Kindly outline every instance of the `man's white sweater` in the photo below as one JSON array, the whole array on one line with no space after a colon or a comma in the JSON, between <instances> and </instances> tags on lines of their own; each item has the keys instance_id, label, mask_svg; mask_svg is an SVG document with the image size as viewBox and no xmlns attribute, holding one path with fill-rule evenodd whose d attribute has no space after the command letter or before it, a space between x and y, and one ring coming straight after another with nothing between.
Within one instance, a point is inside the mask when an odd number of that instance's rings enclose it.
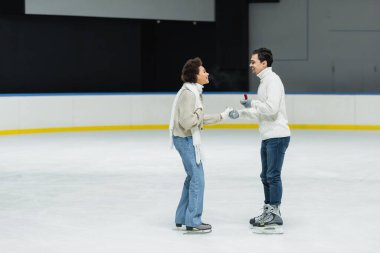
<instances>
[{"instance_id":1,"label":"man's white sweater","mask_svg":"<svg viewBox=\"0 0 380 253\"><path fill-rule=\"evenodd\" d=\"M259 130L262 140L273 138L287 137L290 136L290 131L288 124L285 101L285 93L283 84L279 76L273 72L271 67L267 67L257 75L260 79L260 84L258 88L257 97L251 103L251 108L244 109L238 111L242 118L258 118Z\"/></svg>"}]
</instances>

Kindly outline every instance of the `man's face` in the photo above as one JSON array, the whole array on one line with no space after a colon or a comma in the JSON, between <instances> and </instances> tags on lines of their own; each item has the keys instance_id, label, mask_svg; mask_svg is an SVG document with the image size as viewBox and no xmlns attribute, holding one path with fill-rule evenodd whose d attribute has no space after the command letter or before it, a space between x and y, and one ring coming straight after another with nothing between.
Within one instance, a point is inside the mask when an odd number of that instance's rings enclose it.
<instances>
[{"instance_id":1,"label":"man's face","mask_svg":"<svg viewBox=\"0 0 380 253\"><path fill-rule=\"evenodd\" d=\"M200 66L199 69L199 73L197 75L197 83L201 84L202 85L207 84L209 83L209 79L208 78L209 74L207 73L205 68L202 66Z\"/></svg>"},{"instance_id":2,"label":"man's face","mask_svg":"<svg viewBox=\"0 0 380 253\"><path fill-rule=\"evenodd\" d=\"M256 75L260 73L261 71L267 67L267 61L260 62L260 60L258 58L258 54L253 54L251 57L250 65L249 65L252 71L252 73L256 74Z\"/></svg>"}]
</instances>

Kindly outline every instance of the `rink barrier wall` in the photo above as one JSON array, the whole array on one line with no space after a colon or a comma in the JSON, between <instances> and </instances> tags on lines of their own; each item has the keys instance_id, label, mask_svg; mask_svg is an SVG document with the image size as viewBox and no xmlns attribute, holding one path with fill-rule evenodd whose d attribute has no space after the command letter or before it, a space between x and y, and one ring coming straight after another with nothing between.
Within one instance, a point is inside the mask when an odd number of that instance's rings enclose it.
<instances>
[{"instance_id":1,"label":"rink barrier wall","mask_svg":"<svg viewBox=\"0 0 380 253\"><path fill-rule=\"evenodd\" d=\"M141 130L168 129L168 123L170 116L170 112L175 93L103 93L96 94L12 94L0 96L0 135L38 133L80 131L125 130ZM333 130L380 130L380 94L287 94L286 99L289 124L292 129ZM242 97L242 92L234 93L204 93L204 100L205 113L209 114L222 112L227 105L237 108L242 108L239 101ZM205 127L211 129L258 128L257 121L237 119L239 120L227 120L220 124Z\"/></svg>"}]
</instances>

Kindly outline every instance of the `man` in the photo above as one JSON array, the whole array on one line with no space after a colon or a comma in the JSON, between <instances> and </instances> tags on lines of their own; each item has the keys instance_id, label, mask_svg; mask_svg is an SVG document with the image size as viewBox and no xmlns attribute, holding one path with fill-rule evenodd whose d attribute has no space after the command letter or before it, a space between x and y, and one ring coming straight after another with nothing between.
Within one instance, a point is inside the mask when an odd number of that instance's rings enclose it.
<instances>
[{"instance_id":1,"label":"man","mask_svg":"<svg viewBox=\"0 0 380 253\"><path fill-rule=\"evenodd\" d=\"M261 154L262 170L260 175L264 190L264 205L262 214L251 219L250 223L254 229L258 232L272 231L282 233L282 228L283 222L280 211L280 207L282 196L282 188L281 173L285 152L288 146L290 139L290 132L286 112L284 87L281 80L277 74L272 71L272 67L273 58L271 50L264 48L260 48L253 51L251 56L250 67L253 73L257 75L260 79L260 85L259 85L256 99L246 99L239 101L246 109L235 111L229 113L230 118L246 117L248 118L257 117L259 124L259 131L262 139L261 148Z\"/></svg>"}]
</instances>

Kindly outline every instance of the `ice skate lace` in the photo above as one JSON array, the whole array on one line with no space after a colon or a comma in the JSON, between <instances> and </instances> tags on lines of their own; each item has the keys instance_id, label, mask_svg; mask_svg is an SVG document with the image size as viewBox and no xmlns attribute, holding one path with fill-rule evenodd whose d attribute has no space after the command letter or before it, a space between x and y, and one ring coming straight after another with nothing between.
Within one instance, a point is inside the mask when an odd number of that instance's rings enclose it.
<instances>
[{"instance_id":1,"label":"ice skate lace","mask_svg":"<svg viewBox=\"0 0 380 253\"><path fill-rule=\"evenodd\" d=\"M263 226L266 223L270 222L275 218L274 209L273 207L268 207L265 211L264 217L260 220L260 222Z\"/></svg>"},{"instance_id":2,"label":"ice skate lace","mask_svg":"<svg viewBox=\"0 0 380 253\"><path fill-rule=\"evenodd\" d=\"M261 221L263 218L264 220L264 218L267 214L267 209L268 208L264 207L260 210L262 210L262 214L259 214L261 215L255 217L255 221Z\"/></svg>"}]
</instances>

